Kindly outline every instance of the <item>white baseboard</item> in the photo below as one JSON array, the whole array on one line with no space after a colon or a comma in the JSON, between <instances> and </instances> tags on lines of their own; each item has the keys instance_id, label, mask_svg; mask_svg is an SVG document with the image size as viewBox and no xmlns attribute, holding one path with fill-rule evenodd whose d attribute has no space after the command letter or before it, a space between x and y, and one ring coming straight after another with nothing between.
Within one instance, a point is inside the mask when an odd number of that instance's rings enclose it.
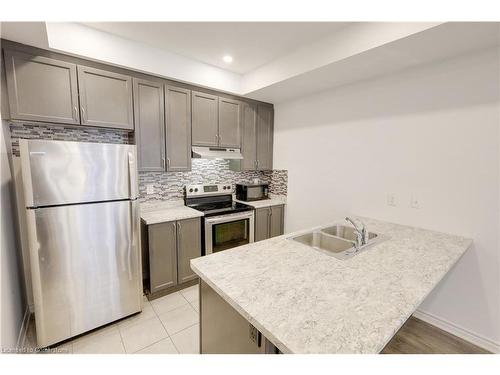
<instances>
[{"instance_id":1,"label":"white baseboard","mask_svg":"<svg viewBox=\"0 0 500 375\"><path fill-rule=\"evenodd\" d=\"M17 348L21 348L24 347L26 337L29 325L30 317L31 316L29 306L26 306L21 327L18 335L17 344Z\"/></svg>"},{"instance_id":2,"label":"white baseboard","mask_svg":"<svg viewBox=\"0 0 500 375\"><path fill-rule=\"evenodd\" d=\"M500 344L479 335L448 321L438 317L432 314L419 310L417 310L413 315L413 316L439 328L445 331L471 343L493 353L500 353Z\"/></svg>"}]
</instances>

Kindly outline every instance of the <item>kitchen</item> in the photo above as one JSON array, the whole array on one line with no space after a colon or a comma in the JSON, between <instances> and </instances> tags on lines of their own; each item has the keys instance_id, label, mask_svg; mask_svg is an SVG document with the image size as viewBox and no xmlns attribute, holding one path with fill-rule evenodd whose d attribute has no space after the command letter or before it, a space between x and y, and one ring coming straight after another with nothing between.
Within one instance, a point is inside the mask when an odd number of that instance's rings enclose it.
<instances>
[{"instance_id":1,"label":"kitchen","mask_svg":"<svg viewBox=\"0 0 500 375\"><path fill-rule=\"evenodd\" d=\"M223 23L2 22L2 190L2 214L10 219L18 295L18 312L12 318L10 343L2 345L6 353L93 354L258 354L377 354L499 353L500 306L498 233L499 56L499 23L490 22L332 22L227 24ZM224 50L191 42L184 35L207 39L234 31ZM261 45L252 44L250 36L262 36ZM42 29L49 44L36 40Z\"/></svg>"}]
</instances>

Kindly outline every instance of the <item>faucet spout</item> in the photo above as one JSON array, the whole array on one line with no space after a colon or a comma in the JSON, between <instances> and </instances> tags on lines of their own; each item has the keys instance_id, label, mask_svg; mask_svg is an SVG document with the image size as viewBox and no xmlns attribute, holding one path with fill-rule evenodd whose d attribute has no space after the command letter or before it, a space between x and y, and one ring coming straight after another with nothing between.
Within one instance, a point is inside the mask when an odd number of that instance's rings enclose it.
<instances>
[{"instance_id":1,"label":"faucet spout","mask_svg":"<svg viewBox=\"0 0 500 375\"><path fill-rule=\"evenodd\" d=\"M357 250L358 248L362 246L367 244L367 240L368 234L365 224L359 220L350 218L351 217L346 217L345 220L351 224L352 224L356 233L356 237L355 246Z\"/></svg>"}]
</instances>

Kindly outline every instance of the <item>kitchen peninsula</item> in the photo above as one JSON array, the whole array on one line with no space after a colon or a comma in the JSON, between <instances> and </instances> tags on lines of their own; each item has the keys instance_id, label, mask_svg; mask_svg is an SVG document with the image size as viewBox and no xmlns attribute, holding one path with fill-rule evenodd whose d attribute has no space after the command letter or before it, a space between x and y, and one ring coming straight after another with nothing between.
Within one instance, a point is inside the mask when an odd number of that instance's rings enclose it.
<instances>
[{"instance_id":1,"label":"kitchen peninsula","mask_svg":"<svg viewBox=\"0 0 500 375\"><path fill-rule=\"evenodd\" d=\"M383 235L387 239L348 259L342 260L289 239L306 231L289 234L192 260L191 267L201 277L200 298L200 353L224 352L273 352L270 346L283 353L379 353L426 297L471 245L471 240L457 236L369 219L361 218L370 231ZM228 317L217 318L232 310L233 314ZM238 345L242 338L247 344ZM219 325L218 319L225 319Z\"/></svg>"}]
</instances>

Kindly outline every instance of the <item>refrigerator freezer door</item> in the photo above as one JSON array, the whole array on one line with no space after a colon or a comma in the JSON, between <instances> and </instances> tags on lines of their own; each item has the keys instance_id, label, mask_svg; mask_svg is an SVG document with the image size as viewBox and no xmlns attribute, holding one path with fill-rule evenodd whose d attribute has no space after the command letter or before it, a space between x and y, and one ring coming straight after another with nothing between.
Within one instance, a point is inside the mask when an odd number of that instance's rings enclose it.
<instances>
[{"instance_id":1,"label":"refrigerator freezer door","mask_svg":"<svg viewBox=\"0 0 500 375\"><path fill-rule=\"evenodd\" d=\"M125 199L135 199L138 194L138 189L136 161L136 145L108 144L44 140L30 140L20 139L20 147L24 190L27 207L36 207L102 201Z\"/></svg>"},{"instance_id":2,"label":"refrigerator freezer door","mask_svg":"<svg viewBox=\"0 0 500 375\"><path fill-rule=\"evenodd\" d=\"M55 343L142 310L142 284L139 229L139 203L135 201L110 202L32 209L27 209L30 244L30 254L38 345L44 347Z\"/></svg>"}]
</instances>

